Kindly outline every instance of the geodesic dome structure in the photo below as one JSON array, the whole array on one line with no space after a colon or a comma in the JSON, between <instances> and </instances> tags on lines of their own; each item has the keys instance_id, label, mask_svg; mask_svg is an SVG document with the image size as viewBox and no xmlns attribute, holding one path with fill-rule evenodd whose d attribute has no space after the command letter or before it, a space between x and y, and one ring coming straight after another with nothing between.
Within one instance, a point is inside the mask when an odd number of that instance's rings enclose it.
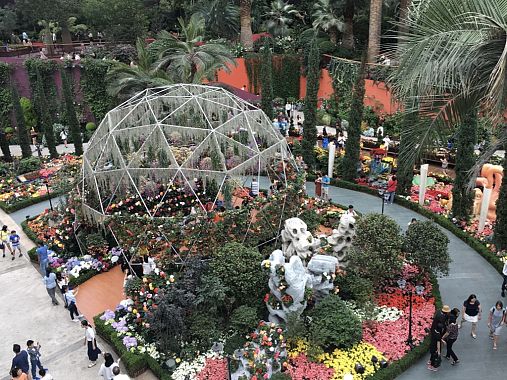
<instances>
[{"instance_id":1,"label":"geodesic dome structure","mask_svg":"<svg viewBox=\"0 0 507 380\"><path fill-rule=\"evenodd\" d=\"M164 217L187 212L190 205L193 212L207 211L237 189L250 184L255 177L260 184L262 177L267 176L270 183L277 179L282 186L286 186L285 170L289 166L296 167L285 139L262 111L222 88L195 84L178 84L170 86L145 90L109 112L92 137L83 158L83 178L82 185L83 213L87 218L100 223L109 215L121 212L152 217Z\"/></svg>"}]
</instances>

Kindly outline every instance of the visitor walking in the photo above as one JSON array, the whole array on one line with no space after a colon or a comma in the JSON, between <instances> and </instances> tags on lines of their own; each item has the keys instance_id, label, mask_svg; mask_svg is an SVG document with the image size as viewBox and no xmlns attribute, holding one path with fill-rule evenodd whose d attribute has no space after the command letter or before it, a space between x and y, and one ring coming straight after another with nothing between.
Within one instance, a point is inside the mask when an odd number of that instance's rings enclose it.
<instances>
[{"instance_id":1,"label":"visitor walking","mask_svg":"<svg viewBox=\"0 0 507 380\"><path fill-rule=\"evenodd\" d=\"M65 148L67 148L68 140L68 136L65 130L66 129L62 129L62 131L60 133L60 137L62 141L64 144Z\"/></svg>"},{"instance_id":2,"label":"visitor walking","mask_svg":"<svg viewBox=\"0 0 507 380\"><path fill-rule=\"evenodd\" d=\"M72 321L77 322L78 322L80 317L82 317L77 308L76 301L76 297L78 293L78 290L74 293L72 289L69 287L65 286L62 290L64 293L64 301L66 306L69 311L70 315Z\"/></svg>"},{"instance_id":3,"label":"visitor walking","mask_svg":"<svg viewBox=\"0 0 507 380\"><path fill-rule=\"evenodd\" d=\"M111 353L107 352L103 354L104 359L104 363L102 363L98 373L98 375L104 378L104 380L113 380L114 375L113 373L113 369L120 366L115 362Z\"/></svg>"},{"instance_id":4,"label":"visitor walking","mask_svg":"<svg viewBox=\"0 0 507 380\"><path fill-rule=\"evenodd\" d=\"M96 337L94 329L90 326L87 320L82 320L81 325L85 330L85 337L84 344L87 345L87 354L90 361L88 368L90 368L96 365L96 362L101 351L98 347L96 341Z\"/></svg>"},{"instance_id":5,"label":"visitor walking","mask_svg":"<svg viewBox=\"0 0 507 380\"><path fill-rule=\"evenodd\" d=\"M322 195L322 176L320 172L319 174L318 172L317 177L315 180L315 194L318 199L320 199Z\"/></svg>"},{"instance_id":6,"label":"visitor walking","mask_svg":"<svg viewBox=\"0 0 507 380\"><path fill-rule=\"evenodd\" d=\"M507 261L505 261L504 264L502 272L503 280L501 288L501 296L504 297L505 297L505 292L507 284Z\"/></svg>"},{"instance_id":7,"label":"visitor walking","mask_svg":"<svg viewBox=\"0 0 507 380\"><path fill-rule=\"evenodd\" d=\"M383 143L385 151L386 151L386 156L389 150L389 147L392 141L389 136L390 135L386 135L383 139Z\"/></svg>"},{"instance_id":8,"label":"visitor walking","mask_svg":"<svg viewBox=\"0 0 507 380\"><path fill-rule=\"evenodd\" d=\"M446 359L449 360L452 358L452 365L455 365L459 363L459 359L453 350L453 346L457 339L459 334L459 331L457 321L457 316L451 314L449 318L449 322L447 326L447 330L442 338L446 343Z\"/></svg>"},{"instance_id":9,"label":"visitor walking","mask_svg":"<svg viewBox=\"0 0 507 380\"><path fill-rule=\"evenodd\" d=\"M447 175L447 171L446 171L448 167L449 161L448 163L447 157L442 158L444 159L440 159L443 173L445 175Z\"/></svg>"},{"instance_id":10,"label":"visitor walking","mask_svg":"<svg viewBox=\"0 0 507 380\"><path fill-rule=\"evenodd\" d=\"M51 269L47 268L46 271L45 275L43 278L43 282L46 288L47 292L51 299L54 306L59 305L55 295L57 284L56 274L51 271Z\"/></svg>"},{"instance_id":11,"label":"visitor walking","mask_svg":"<svg viewBox=\"0 0 507 380\"><path fill-rule=\"evenodd\" d=\"M292 108L293 108L291 103L288 100L287 103L285 105L285 109L287 117L290 118L291 116Z\"/></svg>"},{"instance_id":12,"label":"visitor walking","mask_svg":"<svg viewBox=\"0 0 507 380\"><path fill-rule=\"evenodd\" d=\"M430 335L430 349L429 347L430 355L430 359L427 365L427 369L433 371L437 371L441 364L441 345L442 335L444 327L440 322L434 327L432 327Z\"/></svg>"},{"instance_id":13,"label":"visitor walking","mask_svg":"<svg viewBox=\"0 0 507 380\"><path fill-rule=\"evenodd\" d=\"M7 248L10 252L12 255L12 259L13 261L15 257L13 252L9 244L9 236L8 229L7 225L3 225L2 229L0 231L0 249L2 249L2 257L5 257L5 249Z\"/></svg>"},{"instance_id":14,"label":"visitor walking","mask_svg":"<svg viewBox=\"0 0 507 380\"><path fill-rule=\"evenodd\" d=\"M29 374L29 361L28 354L25 350L21 350L21 346L18 344L14 344L13 347L13 351L15 355L12 361L11 369L17 368L21 369L22 372L27 375Z\"/></svg>"},{"instance_id":15,"label":"visitor walking","mask_svg":"<svg viewBox=\"0 0 507 380\"><path fill-rule=\"evenodd\" d=\"M37 368L42 369L43 369L43 367L40 361L40 355L41 357L40 350L41 347L38 341L35 345L33 340L28 340L27 343L27 350L30 359L31 373L33 379L36 379L37 371L36 373Z\"/></svg>"},{"instance_id":16,"label":"visitor walking","mask_svg":"<svg viewBox=\"0 0 507 380\"><path fill-rule=\"evenodd\" d=\"M23 256L21 251L20 244L20 237L16 232L15 230L12 230L10 235L9 236L9 240L13 257L14 259L16 251L17 250L19 254L19 258Z\"/></svg>"},{"instance_id":17,"label":"visitor walking","mask_svg":"<svg viewBox=\"0 0 507 380\"><path fill-rule=\"evenodd\" d=\"M48 254L49 254L47 245L41 242L36 250L36 252L38 256L41 274L44 276L45 275L48 264Z\"/></svg>"},{"instance_id":18,"label":"visitor walking","mask_svg":"<svg viewBox=\"0 0 507 380\"><path fill-rule=\"evenodd\" d=\"M330 179L328 175L326 173L322 178L322 198L327 201L329 199L329 195Z\"/></svg>"},{"instance_id":19,"label":"visitor walking","mask_svg":"<svg viewBox=\"0 0 507 380\"><path fill-rule=\"evenodd\" d=\"M28 380L28 375L21 370L20 368L16 367L14 367L10 372L12 379L13 380Z\"/></svg>"},{"instance_id":20,"label":"visitor walking","mask_svg":"<svg viewBox=\"0 0 507 380\"><path fill-rule=\"evenodd\" d=\"M156 266L155 262L153 258L148 255L150 254L147 254L143 255L143 265L142 263L143 271L143 275L145 276L149 275L155 270Z\"/></svg>"},{"instance_id":21,"label":"visitor walking","mask_svg":"<svg viewBox=\"0 0 507 380\"><path fill-rule=\"evenodd\" d=\"M500 334L501 329L505 322L505 310L501 301L497 301L495 305L490 310L488 320L488 326L490 330L489 336L493 341L493 349L496 350L497 348L498 338Z\"/></svg>"},{"instance_id":22,"label":"visitor walking","mask_svg":"<svg viewBox=\"0 0 507 380\"><path fill-rule=\"evenodd\" d=\"M388 204L393 204L395 198L395 194L397 185L397 179L395 175L393 175L389 180L387 186L388 200Z\"/></svg>"},{"instance_id":23,"label":"visitor walking","mask_svg":"<svg viewBox=\"0 0 507 380\"><path fill-rule=\"evenodd\" d=\"M444 330L448 323L451 311L451 308L447 305L443 305L442 309L436 312L434 316L431 328L432 330L436 329L439 324L443 325Z\"/></svg>"},{"instance_id":24,"label":"visitor walking","mask_svg":"<svg viewBox=\"0 0 507 380\"><path fill-rule=\"evenodd\" d=\"M462 312L463 316L462 317L461 324L459 324L459 328L461 328L463 323L466 321L471 323L472 327L471 328L471 335L475 340L477 337L476 331L477 327L477 324L481 317L482 312L480 304L475 294L471 294L464 302Z\"/></svg>"},{"instance_id":25,"label":"visitor walking","mask_svg":"<svg viewBox=\"0 0 507 380\"><path fill-rule=\"evenodd\" d=\"M250 196L255 197L257 197L259 194L259 182L256 180L258 179L253 178L251 183Z\"/></svg>"}]
</instances>

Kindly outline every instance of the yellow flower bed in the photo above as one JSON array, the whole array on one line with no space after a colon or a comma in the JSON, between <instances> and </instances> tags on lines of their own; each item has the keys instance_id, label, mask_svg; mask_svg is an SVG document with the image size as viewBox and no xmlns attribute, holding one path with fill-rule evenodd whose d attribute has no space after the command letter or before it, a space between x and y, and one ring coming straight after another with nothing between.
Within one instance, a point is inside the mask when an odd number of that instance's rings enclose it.
<instances>
[{"instance_id":1,"label":"yellow flower bed","mask_svg":"<svg viewBox=\"0 0 507 380\"><path fill-rule=\"evenodd\" d=\"M355 373L354 368L356 363L360 363L365 369L364 377L366 377L376 372L370 359L375 355L379 361L385 358L373 345L365 342L361 342L350 349L344 350L337 349L330 353L326 353L320 356L319 360L328 367L335 369L335 374L332 379L335 380L342 380L344 375L349 373L351 374Z\"/></svg>"}]
</instances>

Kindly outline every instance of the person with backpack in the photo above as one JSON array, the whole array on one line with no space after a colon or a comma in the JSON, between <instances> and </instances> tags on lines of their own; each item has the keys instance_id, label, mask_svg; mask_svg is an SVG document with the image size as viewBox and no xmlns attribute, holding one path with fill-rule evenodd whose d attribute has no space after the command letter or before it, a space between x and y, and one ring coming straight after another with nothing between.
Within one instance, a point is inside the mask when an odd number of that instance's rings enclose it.
<instances>
[{"instance_id":1,"label":"person with backpack","mask_svg":"<svg viewBox=\"0 0 507 380\"><path fill-rule=\"evenodd\" d=\"M453 315L451 311L449 318L446 332L442 338L446 343L447 350L445 358L449 361L452 357L453 362L450 364L455 365L459 363L459 359L453 350L453 346L457 339L459 334L459 331L457 323L457 315ZM458 312L459 314L459 309Z\"/></svg>"},{"instance_id":2,"label":"person with backpack","mask_svg":"<svg viewBox=\"0 0 507 380\"><path fill-rule=\"evenodd\" d=\"M503 325L505 322L505 310L501 301L497 301L495 305L490 309L488 321L488 326L490 330L489 336L493 341L493 349L496 350L497 348L498 338Z\"/></svg>"}]
</instances>

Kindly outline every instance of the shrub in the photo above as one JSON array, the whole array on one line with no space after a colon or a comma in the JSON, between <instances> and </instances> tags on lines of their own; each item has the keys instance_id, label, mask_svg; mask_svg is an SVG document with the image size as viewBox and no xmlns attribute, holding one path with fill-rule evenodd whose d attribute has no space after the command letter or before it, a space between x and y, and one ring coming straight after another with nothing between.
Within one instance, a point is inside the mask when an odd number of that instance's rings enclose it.
<instances>
[{"instance_id":1,"label":"shrub","mask_svg":"<svg viewBox=\"0 0 507 380\"><path fill-rule=\"evenodd\" d=\"M356 224L356 236L354 240L353 247L349 252L349 260L351 268L362 276L371 280L374 285L397 274L401 269L403 264L401 255L401 251L403 240L400 227L393 219L385 215L377 214L369 214L360 218Z\"/></svg>"},{"instance_id":2,"label":"shrub","mask_svg":"<svg viewBox=\"0 0 507 380\"><path fill-rule=\"evenodd\" d=\"M192 314L189 321L189 331L192 341L196 342L197 346L200 350L208 350L211 346L211 344L219 339L221 335L221 327L223 324L220 318L214 313L210 313L207 311L197 311Z\"/></svg>"},{"instance_id":3,"label":"shrub","mask_svg":"<svg viewBox=\"0 0 507 380\"><path fill-rule=\"evenodd\" d=\"M332 350L336 348L349 348L361 340L362 336L362 323L337 295L329 295L319 302L311 313L310 338L311 343L319 346L326 350Z\"/></svg>"},{"instance_id":4,"label":"shrub","mask_svg":"<svg viewBox=\"0 0 507 380\"><path fill-rule=\"evenodd\" d=\"M242 305L233 311L230 322L230 328L235 332L239 334L244 334L249 333L251 329L255 327L258 322L257 310L254 308L246 305Z\"/></svg>"},{"instance_id":5,"label":"shrub","mask_svg":"<svg viewBox=\"0 0 507 380\"><path fill-rule=\"evenodd\" d=\"M277 372L278 373L274 373L270 378L272 380L291 380L291 376L289 374L285 373Z\"/></svg>"},{"instance_id":6,"label":"shrub","mask_svg":"<svg viewBox=\"0 0 507 380\"><path fill-rule=\"evenodd\" d=\"M218 277L227 289L226 293L228 298L233 299L233 306L248 305L260 305L264 293L267 286L267 275L262 269L260 265L263 258L256 248L248 248L239 243L235 242L226 244L222 249L212 253L212 257L210 267L212 274Z\"/></svg>"},{"instance_id":7,"label":"shrub","mask_svg":"<svg viewBox=\"0 0 507 380\"><path fill-rule=\"evenodd\" d=\"M88 122L85 127L86 130L92 132L90 131L94 131L96 128L96 124L92 122Z\"/></svg>"},{"instance_id":8,"label":"shrub","mask_svg":"<svg viewBox=\"0 0 507 380\"><path fill-rule=\"evenodd\" d=\"M340 297L345 300L349 300L350 299L355 301L359 304L362 305L372 301L372 297L374 290L372 281L366 278L362 277L351 271L347 271L345 275L341 276L337 276L334 283L337 285L340 291Z\"/></svg>"},{"instance_id":9,"label":"shrub","mask_svg":"<svg viewBox=\"0 0 507 380\"><path fill-rule=\"evenodd\" d=\"M24 158L20 160L18 168L18 174L22 174L35 171L40 169L41 168L41 164L40 160L36 157L27 157L29 158Z\"/></svg>"},{"instance_id":10,"label":"shrub","mask_svg":"<svg viewBox=\"0 0 507 380\"><path fill-rule=\"evenodd\" d=\"M10 134L14 133L14 128L10 127L6 127L4 130L4 131L6 134Z\"/></svg>"},{"instance_id":11,"label":"shrub","mask_svg":"<svg viewBox=\"0 0 507 380\"><path fill-rule=\"evenodd\" d=\"M308 231L315 232L324 219L323 216L312 209L307 209L309 210L304 210L298 217L304 221L307 225L308 229Z\"/></svg>"},{"instance_id":12,"label":"shrub","mask_svg":"<svg viewBox=\"0 0 507 380\"><path fill-rule=\"evenodd\" d=\"M440 274L447 275L449 271L450 257L448 250L448 246L449 240L445 234L438 228L436 224L430 221L422 221L410 225L405 234L404 249L407 259L423 269L424 271L434 273L435 275Z\"/></svg>"}]
</instances>

